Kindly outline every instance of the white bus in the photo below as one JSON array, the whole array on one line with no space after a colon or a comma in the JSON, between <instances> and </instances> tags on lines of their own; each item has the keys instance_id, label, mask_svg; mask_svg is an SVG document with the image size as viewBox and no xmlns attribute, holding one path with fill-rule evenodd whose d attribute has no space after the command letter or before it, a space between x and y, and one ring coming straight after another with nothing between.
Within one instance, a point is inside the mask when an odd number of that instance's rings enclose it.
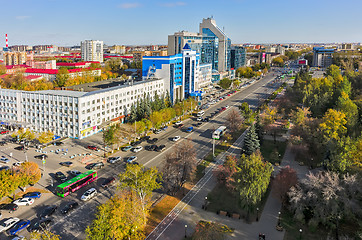
<instances>
[{"instance_id":1,"label":"white bus","mask_svg":"<svg viewBox=\"0 0 362 240\"><path fill-rule=\"evenodd\" d=\"M221 138L220 137L224 134L226 130L226 126L221 126L213 132L212 137L212 138L217 140Z\"/></svg>"}]
</instances>

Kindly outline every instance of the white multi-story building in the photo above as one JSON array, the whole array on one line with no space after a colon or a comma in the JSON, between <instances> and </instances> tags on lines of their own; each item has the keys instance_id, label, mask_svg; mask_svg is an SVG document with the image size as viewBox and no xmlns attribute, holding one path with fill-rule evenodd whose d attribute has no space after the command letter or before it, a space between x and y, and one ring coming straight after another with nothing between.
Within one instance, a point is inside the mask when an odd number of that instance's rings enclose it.
<instances>
[{"instance_id":1,"label":"white multi-story building","mask_svg":"<svg viewBox=\"0 0 362 240\"><path fill-rule=\"evenodd\" d=\"M130 85L124 85L88 92L61 90L26 91L7 89L0 89L0 125L15 125L21 127L26 127L39 132L51 130L57 136L76 138L84 138L98 132L112 120L118 120L122 121L129 114L131 105L148 93L152 98L156 94L161 95L165 93L164 80L153 80L151 81L144 81Z\"/></svg>"},{"instance_id":2,"label":"white multi-story building","mask_svg":"<svg viewBox=\"0 0 362 240\"><path fill-rule=\"evenodd\" d=\"M82 60L87 61L94 61L103 62L103 41L93 40L86 40L81 42L81 54Z\"/></svg>"}]
</instances>

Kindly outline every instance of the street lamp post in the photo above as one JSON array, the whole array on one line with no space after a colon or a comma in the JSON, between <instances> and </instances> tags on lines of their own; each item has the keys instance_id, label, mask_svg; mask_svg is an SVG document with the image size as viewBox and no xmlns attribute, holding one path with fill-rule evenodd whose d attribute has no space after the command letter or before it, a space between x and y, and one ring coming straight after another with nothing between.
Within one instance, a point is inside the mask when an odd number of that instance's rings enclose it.
<instances>
[{"instance_id":1,"label":"street lamp post","mask_svg":"<svg viewBox=\"0 0 362 240\"><path fill-rule=\"evenodd\" d=\"M279 210L278 215L278 221L277 226L280 226L280 218L281 212Z\"/></svg>"},{"instance_id":2,"label":"street lamp post","mask_svg":"<svg viewBox=\"0 0 362 240\"><path fill-rule=\"evenodd\" d=\"M259 208L256 208L257 212L256 222L257 221L259 221Z\"/></svg>"},{"instance_id":3,"label":"street lamp post","mask_svg":"<svg viewBox=\"0 0 362 240\"><path fill-rule=\"evenodd\" d=\"M302 239L302 229L299 229L300 235L300 240Z\"/></svg>"},{"instance_id":4,"label":"street lamp post","mask_svg":"<svg viewBox=\"0 0 362 240\"><path fill-rule=\"evenodd\" d=\"M187 238L187 225L185 225L185 234L184 238Z\"/></svg>"},{"instance_id":5,"label":"street lamp post","mask_svg":"<svg viewBox=\"0 0 362 240\"><path fill-rule=\"evenodd\" d=\"M204 209L206 212L207 206L207 196L205 196L204 205Z\"/></svg>"}]
</instances>

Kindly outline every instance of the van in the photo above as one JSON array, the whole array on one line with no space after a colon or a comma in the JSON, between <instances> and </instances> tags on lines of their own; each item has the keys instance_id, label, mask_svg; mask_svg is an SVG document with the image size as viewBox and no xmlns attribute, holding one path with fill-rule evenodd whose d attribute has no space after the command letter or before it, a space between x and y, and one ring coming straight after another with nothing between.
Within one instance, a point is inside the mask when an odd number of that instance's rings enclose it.
<instances>
[{"instance_id":1,"label":"van","mask_svg":"<svg viewBox=\"0 0 362 240\"><path fill-rule=\"evenodd\" d=\"M206 113L203 111L204 110L200 111L197 113L197 117L200 117L204 115Z\"/></svg>"}]
</instances>

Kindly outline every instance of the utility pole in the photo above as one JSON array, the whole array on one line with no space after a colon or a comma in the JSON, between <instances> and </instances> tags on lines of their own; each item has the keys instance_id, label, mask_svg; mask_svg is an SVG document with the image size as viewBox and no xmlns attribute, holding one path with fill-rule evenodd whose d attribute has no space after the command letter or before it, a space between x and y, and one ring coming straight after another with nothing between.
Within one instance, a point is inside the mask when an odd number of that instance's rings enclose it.
<instances>
[{"instance_id":1,"label":"utility pole","mask_svg":"<svg viewBox=\"0 0 362 240\"><path fill-rule=\"evenodd\" d=\"M135 140L134 140L136 143L136 119L135 122L134 128L135 132Z\"/></svg>"}]
</instances>

